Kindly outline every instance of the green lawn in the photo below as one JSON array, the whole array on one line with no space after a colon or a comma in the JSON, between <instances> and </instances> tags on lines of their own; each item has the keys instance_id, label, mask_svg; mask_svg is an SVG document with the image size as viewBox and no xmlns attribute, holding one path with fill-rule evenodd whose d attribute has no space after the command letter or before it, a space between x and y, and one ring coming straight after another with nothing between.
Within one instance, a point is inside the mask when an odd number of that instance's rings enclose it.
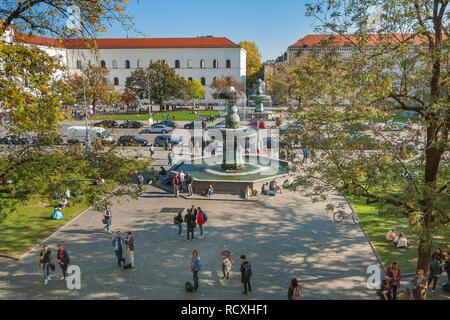
<instances>
[{"instance_id":1,"label":"green lawn","mask_svg":"<svg viewBox=\"0 0 450 320\"><path fill-rule=\"evenodd\" d=\"M199 115L195 115L188 111L175 111L171 112L160 112L153 115L153 121L160 121L167 120L168 115L172 121L172 117L175 117L174 121L193 121L197 120L198 116L210 116L218 117L220 113L217 111L198 111ZM150 115L146 114L126 114L122 115L118 115L98 116L94 117L95 120L102 120L106 119L110 120L123 121L127 120L134 121L148 121Z\"/></svg>"},{"instance_id":2,"label":"green lawn","mask_svg":"<svg viewBox=\"0 0 450 320\"><path fill-rule=\"evenodd\" d=\"M377 253L385 266L388 266L394 262L398 262L403 273L415 272L417 260L417 249L418 239L409 225L406 217L396 216L389 216L382 214L376 204L366 204L366 199L355 197L349 197L349 201L360 218L361 223ZM393 244L386 241L385 237L389 229L395 228L397 233L402 232L405 234L409 242L409 248L405 249L397 249ZM449 250L448 246L450 242L450 232L443 237L434 240L434 248L440 247L444 250Z\"/></svg>"},{"instance_id":3,"label":"green lawn","mask_svg":"<svg viewBox=\"0 0 450 320\"><path fill-rule=\"evenodd\" d=\"M63 213L64 219L56 221L49 218L53 215L54 206L43 203L39 201L31 201L28 205L19 207L16 212L10 215L4 223L0 224L0 254L16 257L20 256L45 239L57 230L66 224L72 219L88 208L87 204L77 204L63 209Z\"/></svg>"}]
</instances>

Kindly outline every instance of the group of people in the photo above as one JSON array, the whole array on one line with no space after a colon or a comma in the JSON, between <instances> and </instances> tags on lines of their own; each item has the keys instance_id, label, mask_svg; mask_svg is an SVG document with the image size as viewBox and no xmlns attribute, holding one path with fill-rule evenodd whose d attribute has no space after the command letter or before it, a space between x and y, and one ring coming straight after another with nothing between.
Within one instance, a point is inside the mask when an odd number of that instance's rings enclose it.
<instances>
[{"instance_id":1,"label":"group of people","mask_svg":"<svg viewBox=\"0 0 450 320\"><path fill-rule=\"evenodd\" d=\"M389 242L391 242L398 248L407 248L409 244L407 239L405 235L402 232L397 235L395 229L390 229L387 234L386 236L386 240Z\"/></svg>"},{"instance_id":2,"label":"group of people","mask_svg":"<svg viewBox=\"0 0 450 320\"><path fill-rule=\"evenodd\" d=\"M43 271L44 284L47 285L51 278L49 273L55 271L55 266L53 258L52 253L47 244L44 244L42 250L39 255L39 264ZM61 280L66 280L67 276L67 269L69 265L70 261L69 255L62 244L59 244L56 252L56 256L57 262L60 267L62 272L62 276Z\"/></svg>"},{"instance_id":3,"label":"group of people","mask_svg":"<svg viewBox=\"0 0 450 320\"><path fill-rule=\"evenodd\" d=\"M124 237L119 229L118 229L112 239L111 243L114 248L115 254L117 258L117 262L119 267L123 267L124 269L133 268L135 267L134 259L134 238L132 232L128 231ZM124 251L126 250L129 262L130 263L126 264L126 260L123 256Z\"/></svg>"},{"instance_id":4,"label":"group of people","mask_svg":"<svg viewBox=\"0 0 450 320\"><path fill-rule=\"evenodd\" d=\"M243 289L242 293L246 295L252 291L251 283L252 271L252 267L250 262L245 255L240 255L240 264L241 282L243 285ZM199 287L199 279L198 274L201 269L201 259L198 250L193 250L192 254L191 265L191 270L193 274L193 291L197 291ZM229 279L232 268L234 264L234 260L232 256L231 251L226 249L222 251L220 255L220 259L222 263L222 269L223 275L222 279ZM186 289L188 288L186 285Z\"/></svg>"},{"instance_id":5,"label":"group of people","mask_svg":"<svg viewBox=\"0 0 450 320\"><path fill-rule=\"evenodd\" d=\"M447 274L447 284L443 286L450 287L450 252L448 252L446 257L441 248L440 248L433 253L429 267L428 275L426 275L423 269L419 269L411 280L410 283L412 288L406 288L403 292L402 300L408 300L412 299L417 300L426 300L427 294L428 291L435 292L439 278L445 271ZM395 261L386 271L379 293L380 299L383 300L397 300L397 293L400 287L401 278L402 278L400 269L397 263Z\"/></svg>"},{"instance_id":6,"label":"group of people","mask_svg":"<svg viewBox=\"0 0 450 320\"><path fill-rule=\"evenodd\" d=\"M188 197L193 195L193 189L192 185L193 181L193 177L191 173L187 172L186 174L182 171L181 171L177 173L172 173L171 182L173 189L174 196L177 197L180 195L180 192L184 192L188 193Z\"/></svg>"},{"instance_id":7,"label":"group of people","mask_svg":"<svg viewBox=\"0 0 450 320\"><path fill-rule=\"evenodd\" d=\"M184 209L179 211L177 215L174 218L174 224L178 226L178 235L181 236L182 234L182 227L183 223L186 223L187 237L187 241L191 241L194 240L194 232L198 225L200 232L200 238L203 238L204 232L204 226L208 220L208 216L206 212L202 208L193 206L187 209L187 213L183 216Z\"/></svg>"}]
</instances>

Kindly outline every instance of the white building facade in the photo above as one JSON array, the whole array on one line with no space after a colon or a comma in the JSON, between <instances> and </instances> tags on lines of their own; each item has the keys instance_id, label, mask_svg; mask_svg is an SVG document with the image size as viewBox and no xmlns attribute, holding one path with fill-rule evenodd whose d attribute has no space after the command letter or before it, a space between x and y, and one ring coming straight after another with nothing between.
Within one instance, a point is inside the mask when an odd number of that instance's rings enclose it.
<instances>
[{"instance_id":1,"label":"white building facade","mask_svg":"<svg viewBox=\"0 0 450 320\"><path fill-rule=\"evenodd\" d=\"M96 39L96 50L88 49L89 45L86 41L72 40L58 41L54 39L43 37L27 37L21 41L37 46L53 56L58 55L70 74L75 74L81 72L81 68L90 64L101 66L109 70L110 81L119 93L125 89L126 80L134 70L148 67L150 63L159 60L164 60L171 67L176 70L177 74L189 80L197 80L204 86L206 93L204 102L211 103L217 102L212 97L211 83L217 78L231 77L241 82L245 89L246 77L246 51L238 45L226 38L209 37L187 38L112 39Z\"/></svg>"}]
</instances>

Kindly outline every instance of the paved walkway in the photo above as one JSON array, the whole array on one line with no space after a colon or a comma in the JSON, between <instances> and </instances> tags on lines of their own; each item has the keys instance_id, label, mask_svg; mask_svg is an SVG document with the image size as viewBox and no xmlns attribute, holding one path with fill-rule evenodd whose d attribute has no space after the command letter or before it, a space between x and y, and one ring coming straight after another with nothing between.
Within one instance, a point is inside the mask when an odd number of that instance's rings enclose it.
<instances>
[{"instance_id":1,"label":"paved walkway","mask_svg":"<svg viewBox=\"0 0 450 320\"><path fill-rule=\"evenodd\" d=\"M82 289L78 291L67 290L65 281L52 280L47 286L43 285L37 257L40 249L35 250L18 262L2 259L0 271L0 299L244 299L286 299L286 293L292 277L298 277L303 285L305 299L376 299L373 291L367 290L365 284L367 266L378 263L358 225L336 225L322 203L314 203L296 194L290 193L271 198L264 198L258 202L221 202L196 200L194 204L202 207L210 214L203 239L187 242L184 237L177 237L177 229L173 224L173 214L160 213L163 208L190 208L191 201L173 197L156 188L149 187L139 200L122 201L113 207L113 228L134 231L136 246L136 268L132 270L118 269L111 242L112 236L102 230L101 213L89 211L61 230L52 235L48 242L54 253L57 243L63 243L71 256L71 262L81 268ZM253 293L248 296L242 295L238 266L234 266L231 280L221 280L221 262L218 254L224 248L231 249L238 261L239 255L246 254L253 265ZM185 293L184 283L192 278L190 271L190 255L193 249L199 250L203 266L200 276L200 290L194 294ZM52 279L59 279L61 274L58 268Z\"/></svg>"}]
</instances>

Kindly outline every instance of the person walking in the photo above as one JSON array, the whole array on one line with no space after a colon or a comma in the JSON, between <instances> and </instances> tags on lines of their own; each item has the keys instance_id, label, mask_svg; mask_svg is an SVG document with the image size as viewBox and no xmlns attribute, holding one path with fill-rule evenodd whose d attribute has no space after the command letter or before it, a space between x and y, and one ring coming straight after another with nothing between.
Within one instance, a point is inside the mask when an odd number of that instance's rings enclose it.
<instances>
[{"instance_id":1,"label":"person walking","mask_svg":"<svg viewBox=\"0 0 450 320\"><path fill-rule=\"evenodd\" d=\"M154 159L155 149L154 145L152 144L151 144L149 149L150 153L150 159L152 160Z\"/></svg>"},{"instance_id":2,"label":"person walking","mask_svg":"<svg viewBox=\"0 0 450 320\"><path fill-rule=\"evenodd\" d=\"M241 276L241 282L242 282L244 286L244 290L242 293L247 295L248 293L252 291L250 282L252 274L252 269L251 264L247 259L245 255L241 255L240 260L241 264L240 268Z\"/></svg>"},{"instance_id":3,"label":"person walking","mask_svg":"<svg viewBox=\"0 0 450 320\"><path fill-rule=\"evenodd\" d=\"M412 292L413 294L414 300L426 300L427 279L424 276L424 271L421 269L419 269L416 274L411 281Z\"/></svg>"},{"instance_id":4,"label":"person walking","mask_svg":"<svg viewBox=\"0 0 450 320\"><path fill-rule=\"evenodd\" d=\"M309 151L307 147L304 147L303 150L303 157L302 164L307 162L309 154Z\"/></svg>"},{"instance_id":5,"label":"person walking","mask_svg":"<svg viewBox=\"0 0 450 320\"><path fill-rule=\"evenodd\" d=\"M43 270L44 283L46 286L51 279L49 275L51 266L53 263L51 252L48 247L48 245L44 244L43 249L40 253L39 258L40 264ZM55 267L51 268L54 269L54 268Z\"/></svg>"},{"instance_id":6,"label":"person walking","mask_svg":"<svg viewBox=\"0 0 450 320\"><path fill-rule=\"evenodd\" d=\"M201 260L200 258L197 250L193 250L192 255L191 266L191 270L193 274L194 290L195 291L197 291L199 286L198 272L201 270Z\"/></svg>"},{"instance_id":7,"label":"person walking","mask_svg":"<svg viewBox=\"0 0 450 320\"><path fill-rule=\"evenodd\" d=\"M229 279L230 273L234 262L231 251L229 250L223 250L221 253L222 269L223 275L222 279Z\"/></svg>"},{"instance_id":8,"label":"person walking","mask_svg":"<svg viewBox=\"0 0 450 320\"><path fill-rule=\"evenodd\" d=\"M190 172L188 172L186 176L186 187L187 185L188 196L193 196L193 189L192 185L193 181L193 178Z\"/></svg>"},{"instance_id":9,"label":"person walking","mask_svg":"<svg viewBox=\"0 0 450 320\"><path fill-rule=\"evenodd\" d=\"M168 165L171 166L173 165L173 155L171 151L169 151L168 156Z\"/></svg>"},{"instance_id":10,"label":"person walking","mask_svg":"<svg viewBox=\"0 0 450 320\"><path fill-rule=\"evenodd\" d=\"M178 174L173 174L172 177L172 181L174 196L176 197L180 196L179 195L180 179Z\"/></svg>"},{"instance_id":11,"label":"person walking","mask_svg":"<svg viewBox=\"0 0 450 320\"><path fill-rule=\"evenodd\" d=\"M196 226L196 218L192 209L188 209L187 213L184 218L185 223L186 221L187 231L187 241L191 241L194 240L194 230Z\"/></svg>"},{"instance_id":12,"label":"person walking","mask_svg":"<svg viewBox=\"0 0 450 320\"><path fill-rule=\"evenodd\" d=\"M60 265L62 272L63 276L61 280L66 280L67 276L67 269L70 262L70 260L69 256L67 252L62 244L59 244L58 247L57 256L58 264Z\"/></svg>"},{"instance_id":13,"label":"person walking","mask_svg":"<svg viewBox=\"0 0 450 320\"><path fill-rule=\"evenodd\" d=\"M125 243L127 251L130 267L133 268L135 267L134 260L134 252L135 248L134 243L134 237L132 236L132 232L128 231L125 238Z\"/></svg>"},{"instance_id":14,"label":"person walking","mask_svg":"<svg viewBox=\"0 0 450 320\"><path fill-rule=\"evenodd\" d=\"M115 235L112 240L112 245L114 248L115 252L118 262L118 266L121 267L123 262L125 265L125 261L126 261L123 257L123 251L125 248L125 241L120 231L117 231Z\"/></svg>"},{"instance_id":15,"label":"person walking","mask_svg":"<svg viewBox=\"0 0 450 320\"><path fill-rule=\"evenodd\" d=\"M203 238L204 231L203 227L207 220L207 214L199 207L197 211L197 225L199 226L200 232L200 238Z\"/></svg>"},{"instance_id":16,"label":"person walking","mask_svg":"<svg viewBox=\"0 0 450 320\"><path fill-rule=\"evenodd\" d=\"M291 282L291 284L288 290L288 300L301 300L303 296L302 291L302 289L299 283L297 278L293 278Z\"/></svg>"},{"instance_id":17,"label":"person walking","mask_svg":"<svg viewBox=\"0 0 450 320\"><path fill-rule=\"evenodd\" d=\"M442 274L443 270L442 265L440 261L440 257L435 255L433 261L432 260L429 267L428 284L429 289L432 282L433 284L431 290L434 294L436 287L437 283L439 279L439 276Z\"/></svg>"},{"instance_id":18,"label":"person walking","mask_svg":"<svg viewBox=\"0 0 450 320\"><path fill-rule=\"evenodd\" d=\"M397 300L397 292L400 286L401 278L401 272L396 262L394 262L386 271L386 276L388 276L390 280L389 287L390 295L392 298L392 300Z\"/></svg>"},{"instance_id":19,"label":"person walking","mask_svg":"<svg viewBox=\"0 0 450 320\"><path fill-rule=\"evenodd\" d=\"M103 216L103 222L105 226L104 228L105 232L111 233L112 218L112 214L110 208L107 206L105 209Z\"/></svg>"},{"instance_id":20,"label":"person walking","mask_svg":"<svg viewBox=\"0 0 450 320\"><path fill-rule=\"evenodd\" d=\"M184 221L183 218L182 214L184 210L185 209L183 209L178 212L177 216L174 217L174 224L178 226L178 235L181 236L182 232L182 225Z\"/></svg>"}]
</instances>

